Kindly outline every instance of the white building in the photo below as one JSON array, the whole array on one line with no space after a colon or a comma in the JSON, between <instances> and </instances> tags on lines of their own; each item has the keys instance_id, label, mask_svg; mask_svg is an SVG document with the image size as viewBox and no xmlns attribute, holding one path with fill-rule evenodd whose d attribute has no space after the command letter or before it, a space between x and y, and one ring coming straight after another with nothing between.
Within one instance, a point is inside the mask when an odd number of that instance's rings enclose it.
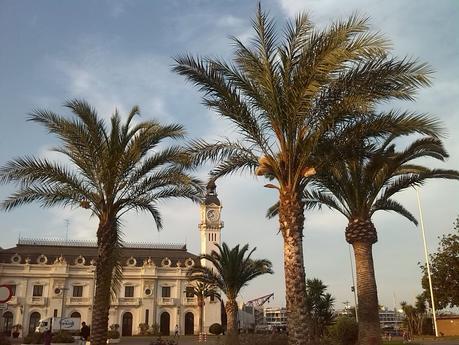
<instances>
[{"instance_id":1,"label":"white building","mask_svg":"<svg viewBox=\"0 0 459 345\"><path fill-rule=\"evenodd\" d=\"M10 333L14 324L22 324L24 335L33 330L40 319L54 316L77 317L89 324L91 323L94 286L95 257L97 252L96 243L89 241L68 241L20 239L14 248L0 249L0 284L7 284L12 288L14 296L7 304L7 309L2 311L3 331ZM187 252L186 245L134 243L125 243L122 253L123 259L123 279L120 291L112 302L109 315L109 324L119 324L121 333L126 336L139 333L139 323L156 324L164 335L174 331L175 325L179 325L182 334L193 334L198 332L199 314L196 298L187 293L187 272L193 265L200 264L197 255ZM201 253L210 253L221 240L221 230L223 226L220 215L222 207L216 193L216 186L212 183L208 185L206 199L200 206L201 221L199 225ZM212 323L221 323L221 309L219 300L208 300L204 305L204 325L206 331Z\"/></svg>"}]
</instances>

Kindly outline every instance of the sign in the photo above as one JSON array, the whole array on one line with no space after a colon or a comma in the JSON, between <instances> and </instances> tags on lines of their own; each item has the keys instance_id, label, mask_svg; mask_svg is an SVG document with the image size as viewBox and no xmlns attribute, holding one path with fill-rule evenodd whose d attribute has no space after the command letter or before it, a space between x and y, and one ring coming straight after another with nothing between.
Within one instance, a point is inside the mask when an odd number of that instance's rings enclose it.
<instances>
[{"instance_id":1,"label":"sign","mask_svg":"<svg viewBox=\"0 0 459 345\"><path fill-rule=\"evenodd\" d=\"M9 285L0 285L0 303L4 303L9 301L12 297L13 293Z\"/></svg>"},{"instance_id":2,"label":"sign","mask_svg":"<svg viewBox=\"0 0 459 345\"><path fill-rule=\"evenodd\" d=\"M8 305L5 303L0 303L0 310L4 310L7 309Z\"/></svg>"}]
</instances>

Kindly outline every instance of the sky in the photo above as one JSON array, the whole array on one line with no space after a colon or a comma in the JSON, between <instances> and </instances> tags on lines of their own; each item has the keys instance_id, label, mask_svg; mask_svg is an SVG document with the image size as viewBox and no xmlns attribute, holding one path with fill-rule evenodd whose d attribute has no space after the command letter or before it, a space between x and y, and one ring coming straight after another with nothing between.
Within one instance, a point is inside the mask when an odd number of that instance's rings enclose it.
<instances>
[{"instance_id":1,"label":"sky","mask_svg":"<svg viewBox=\"0 0 459 345\"><path fill-rule=\"evenodd\" d=\"M61 158L49 150L57 141L42 128L25 120L34 108L44 108L69 115L62 105L66 99L83 98L98 110L99 115L107 119L116 108L125 115L133 105L140 105L143 119L154 118L166 123L177 122L186 126L188 137L215 140L223 136L237 137L233 127L202 105L200 95L195 88L171 71L174 56L186 53L230 59L232 55L231 35L249 43L252 33L250 21L256 10L256 1L171 0L167 1L50 1L0 1L0 166L13 157L33 155L55 159ZM459 44L457 40L459 9L458 1L394 0L375 1L361 0L262 0L262 5L275 19L279 29L300 11L306 11L317 25L323 27L338 18L344 18L356 11L371 18L372 29L383 33L392 41L395 55L415 57L430 64L435 71L432 87L419 91L416 102L394 105L401 108L434 114L443 122L448 132L444 142L451 156L446 163L434 163L439 168L459 168L459 92ZM241 299L245 301L273 292L276 296L270 305L282 306L285 302L283 273L282 244L276 220L265 220L265 211L277 198L274 190L263 188L264 179L238 175L218 182L218 193L223 206L222 217L225 223L222 233L223 240L230 244L245 243L257 248L254 256L271 259L275 274L258 278L242 291ZM404 300L412 304L416 294L421 292L419 263L424 261L423 246L419 229L400 216L386 213L373 216L379 238L373 249L380 303L392 308ZM321 278L336 299L335 307L340 310L346 301L353 303L351 270L348 246L344 239L345 217L328 210L306 212L304 247L306 276ZM68 227L68 237L72 239L94 239L97 222L83 209L43 209L35 204L0 214L0 247L13 247L19 237L64 238ZM172 200L160 205L164 221L164 230L158 233L151 218L146 215L128 214L123 220L126 241L186 243L190 252L199 253L199 206L185 200ZM453 222L459 213L459 183L450 181L430 181L420 191L428 246L431 251L437 247L437 237L452 230ZM415 190L408 190L397 197L413 214L418 215ZM13 186L0 185L0 200L13 191ZM200 177L206 179L206 171L200 171Z\"/></svg>"}]
</instances>

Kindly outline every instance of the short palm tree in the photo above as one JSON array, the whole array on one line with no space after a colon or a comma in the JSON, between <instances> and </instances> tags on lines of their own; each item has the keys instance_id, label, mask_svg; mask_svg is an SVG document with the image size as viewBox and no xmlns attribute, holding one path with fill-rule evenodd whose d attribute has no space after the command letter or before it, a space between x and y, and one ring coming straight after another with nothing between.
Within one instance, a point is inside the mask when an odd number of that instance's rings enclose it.
<instances>
[{"instance_id":1,"label":"short palm tree","mask_svg":"<svg viewBox=\"0 0 459 345\"><path fill-rule=\"evenodd\" d=\"M163 226L158 208L158 201L176 197L183 197L198 201L202 192L201 183L187 173L189 159L181 146L172 146L159 149L158 144L167 139L181 139L184 135L184 129L179 124L163 125L153 120L133 124L134 117L140 112L137 107L132 108L124 124L118 112L112 114L110 131L92 107L84 101L74 100L64 104L74 113L72 118L65 117L47 110L37 110L32 113L29 120L41 124L60 139L63 144L54 150L66 156L67 163L57 163L44 158L25 157L10 161L0 169L0 182L5 183L11 182L17 184L18 190L1 203L0 207L6 211L28 203L39 202L43 207L60 206L83 207L100 220L97 231L96 288L92 319L91 343L95 345L106 345L111 288L116 289L116 283L120 277L120 250L122 246L120 226L120 217L130 210L147 212L152 215L158 229Z\"/></svg>"},{"instance_id":2,"label":"short palm tree","mask_svg":"<svg viewBox=\"0 0 459 345\"><path fill-rule=\"evenodd\" d=\"M378 34L370 32L367 19L352 16L348 20L338 21L323 29L316 29L306 14L300 14L293 23L288 23L282 37L276 33L274 22L259 8L253 26L256 33L252 46L246 45L234 38L235 55L231 64L218 59L187 56L177 57L174 71L184 76L204 93L204 104L232 122L243 138L239 141L225 139L215 143L196 141L190 149L194 154L197 163L210 160L219 163L212 173L215 178L239 171L249 171L257 175L264 175L278 183L266 185L279 191L279 226L284 242L284 263L289 340L290 345L306 344L307 340L307 318L305 294L306 287L303 251L304 202L302 196L311 176L323 166L322 158L327 157L331 148L340 143L340 138L334 139L336 130L357 118L371 114L376 104L393 99L412 99L414 92L418 87L429 83L428 75L430 71L426 65L405 59L390 58L387 41Z\"/></svg>"},{"instance_id":3,"label":"short palm tree","mask_svg":"<svg viewBox=\"0 0 459 345\"><path fill-rule=\"evenodd\" d=\"M193 284L188 291L187 289L187 294L191 293L192 296L196 296L199 310L199 332L200 334L204 333L204 320L203 311L204 313L205 300L208 298L215 298L220 299L220 295L217 290L216 286L210 283L197 280L193 280ZM189 277L192 278L192 275Z\"/></svg>"},{"instance_id":4,"label":"short palm tree","mask_svg":"<svg viewBox=\"0 0 459 345\"><path fill-rule=\"evenodd\" d=\"M273 274L271 261L264 259L252 259L251 256L256 249L249 250L248 243L242 247L238 245L230 249L225 242L221 246L217 244L217 251L212 251L211 255L207 254L201 255L201 259L206 260L211 266L197 266L192 268L190 272L190 279L195 280L214 285L224 293L227 299L225 306L227 317L227 331L230 344L237 343L237 318L238 306L236 300L242 288L247 285L250 281L259 276L267 273Z\"/></svg>"},{"instance_id":5,"label":"short palm tree","mask_svg":"<svg viewBox=\"0 0 459 345\"><path fill-rule=\"evenodd\" d=\"M335 299L330 295L332 294L326 292L327 286L320 280L316 278L312 279L307 279L306 284L306 288L307 308L311 325L310 326L311 337L314 341L319 342L319 338L323 336L326 327L332 324L334 320L334 303Z\"/></svg>"},{"instance_id":6,"label":"short palm tree","mask_svg":"<svg viewBox=\"0 0 459 345\"><path fill-rule=\"evenodd\" d=\"M305 195L307 208L319 205L325 205L340 212L347 218L348 224L345 230L346 241L351 244L354 250L356 266L359 328L359 339L361 344L381 344L377 291L372 253L372 247L377 241L377 231L371 219L375 211L393 211L405 217L416 225L416 218L401 204L393 198L398 192L421 185L427 180L435 178L446 179L459 179L459 172L454 170L432 169L415 163L418 158L432 158L443 161L448 155L440 139L430 136L424 136L411 142L404 148L398 150L396 144L401 138L397 135L389 135L384 138L369 140L363 138L358 146L359 137L351 140L354 150L352 155L345 156L329 165L328 169L317 174Z\"/></svg>"}]
</instances>

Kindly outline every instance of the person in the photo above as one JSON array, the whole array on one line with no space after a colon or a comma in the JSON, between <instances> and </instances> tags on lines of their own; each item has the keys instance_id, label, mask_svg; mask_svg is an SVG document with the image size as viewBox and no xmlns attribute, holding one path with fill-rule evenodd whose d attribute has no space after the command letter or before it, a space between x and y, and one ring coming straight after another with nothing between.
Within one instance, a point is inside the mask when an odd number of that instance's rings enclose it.
<instances>
[{"instance_id":1,"label":"person","mask_svg":"<svg viewBox=\"0 0 459 345\"><path fill-rule=\"evenodd\" d=\"M80 333L81 338L82 342L82 345L84 345L86 341L90 340L89 339L90 334L90 330L89 326L87 326L85 322L82 322L82 325Z\"/></svg>"},{"instance_id":2,"label":"person","mask_svg":"<svg viewBox=\"0 0 459 345\"><path fill-rule=\"evenodd\" d=\"M174 337L178 337L179 335L179 328L177 323L175 327L175 332Z\"/></svg>"},{"instance_id":3,"label":"person","mask_svg":"<svg viewBox=\"0 0 459 345\"><path fill-rule=\"evenodd\" d=\"M50 345L51 343L52 338L52 334L50 329L49 329L45 331L43 337L44 345Z\"/></svg>"}]
</instances>

